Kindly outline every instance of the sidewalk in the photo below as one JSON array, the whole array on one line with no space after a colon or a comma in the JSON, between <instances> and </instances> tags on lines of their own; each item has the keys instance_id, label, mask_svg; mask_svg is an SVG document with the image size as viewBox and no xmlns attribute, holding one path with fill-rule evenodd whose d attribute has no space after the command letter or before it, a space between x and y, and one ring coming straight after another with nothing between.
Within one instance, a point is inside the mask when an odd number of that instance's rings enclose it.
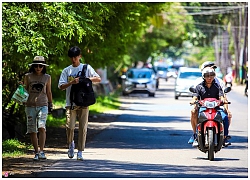
<instances>
[{"instance_id":1,"label":"sidewalk","mask_svg":"<svg viewBox=\"0 0 250 180\"><path fill-rule=\"evenodd\" d=\"M232 90L232 92L237 92L237 93L242 95L245 96L244 92L246 84L245 86L245 84L241 85L242 84L239 85L235 83L233 83Z\"/></svg>"}]
</instances>

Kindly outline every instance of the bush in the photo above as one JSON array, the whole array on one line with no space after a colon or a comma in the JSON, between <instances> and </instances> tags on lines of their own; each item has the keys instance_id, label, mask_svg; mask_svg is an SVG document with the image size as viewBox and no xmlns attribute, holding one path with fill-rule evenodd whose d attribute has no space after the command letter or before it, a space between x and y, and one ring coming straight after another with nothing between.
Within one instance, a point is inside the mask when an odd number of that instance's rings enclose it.
<instances>
[{"instance_id":1,"label":"bush","mask_svg":"<svg viewBox=\"0 0 250 180\"><path fill-rule=\"evenodd\" d=\"M31 148L31 146L21 142L16 139L9 139L4 141L3 140L2 147L3 149L2 154L3 152L2 157L12 157L25 154L27 151L27 150Z\"/></svg>"}]
</instances>

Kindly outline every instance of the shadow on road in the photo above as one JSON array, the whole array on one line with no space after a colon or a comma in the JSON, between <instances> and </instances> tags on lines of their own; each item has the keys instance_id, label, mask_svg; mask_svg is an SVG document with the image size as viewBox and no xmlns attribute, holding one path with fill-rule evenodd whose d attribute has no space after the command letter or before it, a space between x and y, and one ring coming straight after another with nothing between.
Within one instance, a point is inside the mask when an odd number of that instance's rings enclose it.
<instances>
[{"instance_id":1,"label":"shadow on road","mask_svg":"<svg viewBox=\"0 0 250 180\"><path fill-rule=\"evenodd\" d=\"M121 162L106 160L90 160L88 159L83 162L76 161L72 162L74 160L65 160L62 162L57 164L56 169L52 169L48 168L48 172L46 174L40 173L36 177L52 177L63 178L70 177L93 178L114 178L112 177L120 178L124 177L129 178L155 177L156 178L201 178L248 178L244 175L240 175L241 172L245 173L249 170L246 168L230 168L232 167L224 168L218 168L215 166L209 166L205 167L197 165L198 166L183 166L179 165L157 164L134 163L128 162ZM65 162L70 161L71 166L65 167ZM84 169L80 168L84 165ZM239 172L236 176L235 172ZM209 172L213 172L212 174Z\"/></svg>"},{"instance_id":2,"label":"shadow on road","mask_svg":"<svg viewBox=\"0 0 250 180\"><path fill-rule=\"evenodd\" d=\"M192 131L190 125L185 125L191 121L183 116L144 116L140 116L132 114L123 114L104 131L94 138L87 145L88 148L109 148L132 149L190 149L193 147L187 143L192 134ZM248 137L236 136L238 137L232 137L232 144L237 142L248 142ZM227 148L237 148L244 149L249 147L242 145L244 146L237 145L237 147L231 146Z\"/></svg>"}]
</instances>

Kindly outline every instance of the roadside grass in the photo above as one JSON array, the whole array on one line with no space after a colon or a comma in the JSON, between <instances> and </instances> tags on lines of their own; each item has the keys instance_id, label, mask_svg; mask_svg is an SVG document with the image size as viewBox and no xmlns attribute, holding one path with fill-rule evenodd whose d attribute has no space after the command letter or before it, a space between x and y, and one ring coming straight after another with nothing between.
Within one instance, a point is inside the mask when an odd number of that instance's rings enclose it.
<instances>
[{"instance_id":1,"label":"roadside grass","mask_svg":"<svg viewBox=\"0 0 250 180\"><path fill-rule=\"evenodd\" d=\"M28 145L19 141L20 140L14 139L9 139L2 142L2 144L3 149L2 150L2 157L14 157L22 155L26 153L28 149L32 148L32 145Z\"/></svg>"},{"instance_id":2,"label":"roadside grass","mask_svg":"<svg viewBox=\"0 0 250 180\"><path fill-rule=\"evenodd\" d=\"M120 107L120 103L118 99L119 95L119 91L114 93L110 93L109 95L101 95L96 98L96 102L94 105L90 106L89 114L92 115L96 115L104 113L108 111L117 109ZM25 154L28 150L33 148L33 146L32 145L28 145L22 142L21 142L17 139L9 139L2 142L2 157L14 157L19 156ZM59 127L65 125L65 117L60 118L56 118L49 114L46 122L46 126L49 127ZM65 99L53 99L54 109L60 108L64 108L65 104Z\"/></svg>"},{"instance_id":3,"label":"roadside grass","mask_svg":"<svg viewBox=\"0 0 250 180\"><path fill-rule=\"evenodd\" d=\"M112 110L114 110L119 109L120 105L120 103L118 99L118 95L114 93L115 94L111 94L108 96L98 96L95 104L91 106L90 105L90 109L89 113L90 115L99 114Z\"/></svg>"}]
</instances>

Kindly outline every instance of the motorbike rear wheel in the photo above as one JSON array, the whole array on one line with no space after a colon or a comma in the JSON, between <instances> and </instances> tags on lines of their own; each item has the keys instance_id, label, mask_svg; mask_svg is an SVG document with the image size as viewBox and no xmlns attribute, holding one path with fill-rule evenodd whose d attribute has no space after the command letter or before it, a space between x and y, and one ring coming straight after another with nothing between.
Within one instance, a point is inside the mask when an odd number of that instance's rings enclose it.
<instances>
[{"instance_id":1,"label":"motorbike rear wheel","mask_svg":"<svg viewBox=\"0 0 250 180\"><path fill-rule=\"evenodd\" d=\"M209 129L208 132L208 146L209 144L208 153L208 159L211 161L215 160L214 159L214 134L213 129Z\"/></svg>"}]
</instances>

